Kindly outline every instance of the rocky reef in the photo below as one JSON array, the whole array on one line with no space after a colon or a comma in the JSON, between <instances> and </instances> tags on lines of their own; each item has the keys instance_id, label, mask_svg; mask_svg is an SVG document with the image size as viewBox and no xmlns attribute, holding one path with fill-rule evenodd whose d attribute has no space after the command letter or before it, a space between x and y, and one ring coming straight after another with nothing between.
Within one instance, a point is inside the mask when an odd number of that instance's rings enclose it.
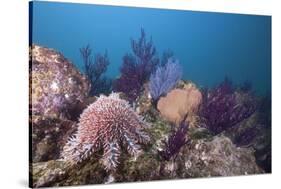
<instances>
[{"instance_id":1,"label":"rocky reef","mask_svg":"<svg viewBox=\"0 0 281 189\"><path fill-rule=\"evenodd\" d=\"M64 161L58 160L53 160L45 162L34 163L32 169L35 187L46 186L61 186L106 183L111 182L122 182L143 181L167 179L195 178L200 177L223 176L245 175L265 173L256 163L253 149L236 147L227 136L217 136L209 139L194 139L187 145L182 148L176 157L168 161L163 161L159 156L156 150L157 145L152 146L136 159L128 157L124 151L119 158L121 163L116 172L112 174L107 172L99 162L98 157L93 157L80 164L71 166ZM162 134L161 137L166 138Z\"/></svg>"},{"instance_id":2,"label":"rocky reef","mask_svg":"<svg viewBox=\"0 0 281 189\"><path fill-rule=\"evenodd\" d=\"M71 120L77 118L76 111L80 112L78 104L79 106L88 97L89 89L89 83L85 76L77 70L73 64L60 53L54 50L36 45L32 45L30 48L30 83L29 87L30 95L29 106L30 116L29 120L30 124L30 128L32 148L32 158L33 162L45 161L58 158L62 149L62 145L64 145L67 140L68 135L72 133L76 128L76 123Z\"/></svg>"},{"instance_id":3,"label":"rocky reef","mask_svg":"<svg viewBox=\"0 0 281 189\"><path fill-rule=\"evenodd\" d=\"M31 137L32 141L32 161L35 162L40 162L59 158L64 146L67 142L68 140L68 136L76 131L77 127L75 122L68 120L53 119L49 119L43 120L39 119L39 120L34 122L30 125L31 127L32 133Z\"/></svg>"},{"instance_id":4,"label":"rocky reef","mask_svg":"<svg viewBox=\"0 0 281 189\"><path fill-rule=\"evenodd\" d=\"M179 80L157 98L152 98L149 82L144 83L134 98L128 98L128 94L116 93L91 97L89 93L90 88L88 80L61 54L54 50L35 45L31 48L30 59L31 66L30 75L30 125L32 149L30 166L31 186L36 187L64 186L121 182L145 181L171 179L258 174L271 172L271 120L267 118L271 114L265 110L265 104L269 103L264 99L256 100L250 92L241 91L235 88L228 90L228 83L224 83L213 90L204 91L191 81ZM226 107L226 115L235 115L230 119L219 114L217 115L212 111L217 109L221 111L220 107Z\"/></svg>"},{"instance_id":5,"label":"rocky reef","mask_svg":"<svg viewBox=\"0 0 281 189\"><path fill-rule=\"evenodd\" d=\"M79 102L83 101L86 96L87 98L89 91L89 83L85 76L78 71L72 63L68 60L61 54L52 49L45 48L37 45L33 45L30 49L30 106L31 114L34 115L42 116L45 118L49 117L56 118L70 118L70 109L74 106Z\"/></svg>"}]
</instances>

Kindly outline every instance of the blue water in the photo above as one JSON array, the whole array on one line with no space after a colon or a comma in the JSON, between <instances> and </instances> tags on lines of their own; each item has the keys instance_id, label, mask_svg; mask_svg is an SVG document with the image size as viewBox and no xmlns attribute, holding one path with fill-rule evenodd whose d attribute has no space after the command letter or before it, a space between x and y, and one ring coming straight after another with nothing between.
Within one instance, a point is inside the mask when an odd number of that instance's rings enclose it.
<instances>
[{"instance_id":1,"label":"blue water","mask_svg":"<svg viewBox=\"0 0 281 189\"><path fill-rule=\"evenodd\" d=\"M33 7L33 43L48 47L53 48L61 52L79 68L82 69L82 60L79 52L79 48L88 44L92 46L95 52L103 52L107 50L111 63L106 74L114 79L120 74L119 69L122 62L122 58L127 52L131 52L130 43L130 38L138 38L140 35L140 28L143 27L148 36L152 36L153 41L157 49L158 55L161 56L163 51L167 49L171 49L184 67L184 78L192 81L201 86L212 86L223 80L225 76L230 77L234 83L240 83L246 81L252 82L254 88L257 93L263 94L271 91L271 16L265 16L201 12L171 10L106 6L101 6L86 4L60 3L47 2L34 2Z\"/></svg>"}]
</instances>

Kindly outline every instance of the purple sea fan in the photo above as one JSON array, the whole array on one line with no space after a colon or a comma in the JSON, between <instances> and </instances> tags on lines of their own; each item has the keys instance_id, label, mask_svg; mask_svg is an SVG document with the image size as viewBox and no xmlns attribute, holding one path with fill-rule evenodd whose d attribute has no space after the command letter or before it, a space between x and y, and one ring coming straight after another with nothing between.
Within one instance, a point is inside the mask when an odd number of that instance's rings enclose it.
<instances>
[{"instance_id":1,"label":"purple sea fan","mask_svg":"<svg viewBox=\"0 0 281 189\"><path fill-rule=\"evenodd\" d=\"M140 143L145 144L149 142L150 138L143 130L146 126L146 124L139 115L134 112L127 101L120 99L118 93L111 93L108 97L102 95L81 114L78 126L78 130L74 137L72 137L64 148L62 156L65 160L74 164L82 161L89 157L93 153L103 150L103 164L108 171L115 170L119 162L118 161L121 151L121 146L126 147L128 151L132 156L137 157L141 151Z\"/></svg>"},{"instance_id":2,"label":"purple sea fan","mask_svg":"<svg viewBox=\"0 0 281 189\"><path fill-rule=\"evenodd\" d=\"M169 137L167 142L165 142L165 148L164 150L159 152L159 154L164 160L168 161L174 156L179 153L180 150L182 146L186 144L189 141L186 139L186 135L188 130L189 125L186 121L187 114L181 122L178 129L172 133Z\"/></svg>"},{"instance_id":3,"label":"purple sea fan","mask_svg":"<svg viewBox=\"0 0 281 189\"><path fill-rule=\"evenodd\" d=\"M142 69L143 64L137 64L136 62L136 58L133 56L128 54L123 57L123 63L120 70L122 74L114 83L113 87L115 91L119 91L125 93L127 97L130 102L134 101L138 96L142 90L142 86L144 82L142 78L143 78L143 74Z\"/></svg>"},{"instance_id":4,"label":"purple sea fan","mask_svg":"<svg viewBox=\"0 0 281 189\"><path fill-rule=\"evenodd\" d=\"M173 89L177 82L181 79L182 75L182 69L180 65L178 60L175 60L171 58L169 58L167 64L166 64L162 67L158 67L155 73L150 76L149 86L149 90L152 97L154 101L157 101L161 95L165 95L166 94L172 89Z\"/></svg>"},{"instance_id":5,"label":"purple sea fan","mask_svg":"<svg viewBox=\"0 0 281 189\"><path fill-rule=\"evenodd\" d=\"M241 121L251 116L255 112L256 108L256 103L253 97L248 93L239 93L235 91L233 87L231 82L226 78L225 81L215 88L209 91L205 91L203 94L203 101L201 105L199 114L203 121L203 126L205 127L215 134L218 134L227 129L235 125Z\"/></svg>"},{"instance_id":6,"label":"purple sea fan","mask_svg":"<svg viewBox=\"0 0 281 189\"><path fill-rule=\"evenodd\" d=\"M89 44L86 47L80 48L81 58L82 56L85 72L85 73L91 84L90 95L93 96L100 94L108 94L111 89L112 85L112 83L111 79L107 78L105 74L110 63L107 53L107 51L103 54L97 53L93 58L92 54L92 50Z\"/></svg>"}]
</instances>

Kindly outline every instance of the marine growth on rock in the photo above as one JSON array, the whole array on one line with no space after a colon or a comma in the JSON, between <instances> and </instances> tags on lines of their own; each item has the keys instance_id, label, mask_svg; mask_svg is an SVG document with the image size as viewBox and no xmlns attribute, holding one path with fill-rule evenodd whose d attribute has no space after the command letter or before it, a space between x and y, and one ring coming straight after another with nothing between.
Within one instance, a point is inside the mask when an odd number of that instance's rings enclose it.
<instances>
[{"instance_id":1,"label":"marine growth on rock","mask_svg":"<svg viewBox=\"0 0 281 189\"><path fill-rule=\"evenodd\" d=\"M74 105L79 102L83 101L88 95L89 91L89 83L85 76L84 76L77 70L73 64L60 53L52 49L36 45L32 45L30 52L30 107L32 115L36 115L40 116L57 118L62 117L68 117L70 107Z\"/></svg>"},{"instance_id":2,"label":"marine growth on rock","mask_svg":"<svg viewBox=\"0 0 281 189\"><path fill-rule=\"evenodd\" d=\"M118 93L113 93L108 96L101 95L98 99L84 110L80 117L77 133L72 137L69 140L63 151L62 156L65 160L75 164L88 158L93 153L103 150L103 154L102 163L109 172L115 170L119 163L118 159L121 153L121 147L126 148L129 154L136 157L140 154L141 150L140 144L144 144L149 142L150 138L143 129L146 127L146 124L138 114L136 114L127 101L120 99Z\"/></svg>"}]
</instances>

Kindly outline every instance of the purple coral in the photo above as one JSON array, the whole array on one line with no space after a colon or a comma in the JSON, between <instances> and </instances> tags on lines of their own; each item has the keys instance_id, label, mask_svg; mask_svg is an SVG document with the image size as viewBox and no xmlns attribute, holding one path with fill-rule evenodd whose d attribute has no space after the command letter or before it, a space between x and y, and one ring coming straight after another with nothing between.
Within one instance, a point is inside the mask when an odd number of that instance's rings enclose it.
<instances>
[{"instance_id":1,"label":"purple coral","mask_svg":"<svg viewBox=\"0 0 281 189\"><path fill-rule=\"evenodd\" d=\"M107 97L102 95L81 114L78 126L78 130L74 137L70 138L69 142L64 148L62 155L64 159L74 164L83 161L93 153L97 152L103 148L103 164L107 170L115 170L118 164L118 159L121 152L121 146L126 147L130 155L137 157L141 150L140 143L147 143L150 139L148 135L143 130L146 124L142 120L133 110L129 105L128 102L119 98L118 94L113 93Z\"/></svg>"},{"instance_id":2,"label":"purple coral","mask_svg":"<svg viewBox=\"0 0 281 189\"><path fill-rule=\"evenodd\" d=\"M186 144L189 141L186 139L186 135L188 130L188 126L189 126L186 120L187 114L181 122L179 128L170 135L167 142L165 142L165 148L164 150L159 152L159 154L164 160L168 161L174 156L179 153L180 150L182 146Z\"/></svg>"},{"instance_id":3,"label":"purple coral","mask_svg":"<svg viewBox=\"0 0 281 189\"><path fill-rule=\"evenodd\" d=\"M149 41L146 40L146 35L144 30L142 27L141 32L141 37L137 40L131 40L131 44L132 50L135 56L136 56L136 60L138 64L142 64L141 68L143 69L142 71L144 79L148 79L148 76L149 78L151 72L154 71L155 67L158 65L159 61L159 60L156 56L156 49L153 45L152 39L151 37Z\"/></svg>"},{"instance_id":4,"label":"purple coral","mask_svg":"<svg viewBox=\"0 0 281 189\"><path fill-rule=\"evenodd\" d=\"M231 82L226 78L221 84L212 90L203 92L203 101L200 108L200 115L203 120L203 126L207 128L215 134L217 134L235 125L241 121L247 118L255 112L256 108L256 104L252 97L248 94L240 94L235 91L233 86Z\"/></svg>"},{"instance_id":5,"label":"purple coral","mask_svg":"<svg viewBox=\"0 0 281 189\"><path fill-rule=\"evenodd\" d=\"M115 91L119 91L125 93L129 100L131 102L137 98L141 91L143 83L142 78L142 74L139 68L142 65L137 64L134 56L130 55L127 55L123 57L123 63L121 69L121 73L122 73L121 77L117 79L114 83L114 87L113 85Z\"/></svg>"},{"instance_id":6,"label":"purple coral","mask_svg":"<svg viewBox=\"0 0 281 189\"><path fill-rule=\"evenodd\" d=\"M155 73L150 76L149 86L149 90L152 97L154 101L157 101L161 95L163 95L167 94L170 90L174 88L174 87L181 78L182 76L182 69L180 65L178 60L174 60L171 58L169 58L167 63L163 66L162 67L158 67Z\"/></svg>"},{"instance_id":7,"label":"purple coral","mask_svg":"<svg viewBox=\"0 0 281 189\"><path fill-rule=\"evenodd\" d=\"M155 69L159 62L159 60L156 56L156 50L152 43L152 39L149 41L146 40L146 35L143 29L141 29L141 37L137 40L131 40L131 44L132 50L134 55L128 54L123 57L123 63L121 67L121 76L115 81L113 86L114 90L125 93L131 102L137 98L141 91L143 84L149 79L150 75Z\"/></svg>"},{"instance_id":8,"label":"purple coral","mask_svg":"<svg viewBox=\"0 0 281 189\"><path fill-rule=\"evenodd\" d=\"M90 80L91 84L90 95L97 95L103 93L108 93L111 89L112 83L110 79L104 76L105 71L106 72L107 68L110 63L107 53L106 51L103 55L99 53L97 54L93 57L92 54L92 50L91 48L88 44L86 47L80 48L80 52L82 57L86 76Z\"/></svg>"}]
</instances>

